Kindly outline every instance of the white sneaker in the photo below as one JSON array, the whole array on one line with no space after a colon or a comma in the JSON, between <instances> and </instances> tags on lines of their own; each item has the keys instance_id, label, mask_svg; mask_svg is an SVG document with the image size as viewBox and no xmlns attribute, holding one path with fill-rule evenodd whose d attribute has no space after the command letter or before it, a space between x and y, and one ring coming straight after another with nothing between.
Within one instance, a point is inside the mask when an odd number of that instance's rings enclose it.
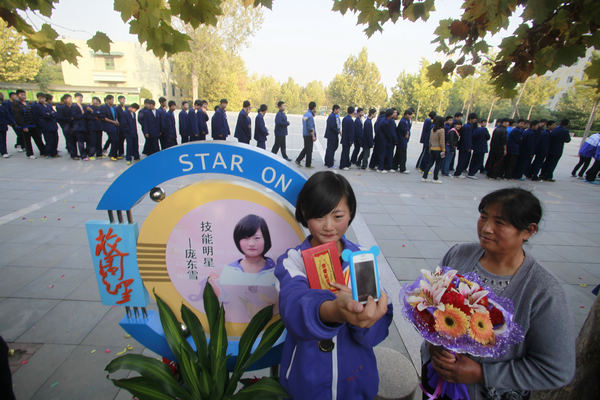
<instances>
[{"instance_id":1,"label":"white sneaker","mask_svg":"<svg viewBox=\"0 0 600 400\"><path fill-rule=\"evenodd\" d=\"M443 182L443 181L439 179L435 180L437 179L433 179L432 182L438 184L444 183Z\"/></svg>"},{"instance_id":2,"label":"white sneaker","mask_svg":"<svg viewBox=\"0 0 600 400\"><path fill-rule=\"evenodd\" d=\"M397 170L391 169L389 170L388 171L388 172L393 173L397 172L395 171Z\"/></svg>"},{"instance_id":3,"label":"white sneaker","mask_svg":"<svg viewBox=\"0 0 600 400\"><path fill-rule=\"evenodd\" d=\"M383 174L387 174L389 172L386 170L379 170L379 172Z\"/></svg>"},{"instance_id":4,"label":"white sneaker","mask_svg":"<svg viewBox=\"0 0 600 400\"><path fill-rule=\"evenodd\" d=\"M421 181L424 182L430 182L430 179L426 178L421 178Z\"/></svg>"},{"instance_id":5,"label":"white sneaker","mask_svg":"<svg viewBox=\"0 0 600 400\"><path fill-rule=\"evenodd\" d=\"M23 152L24 151L22 147L18 146L17 147L17 152Z\"/></svg>"},{"instance_id":6,"label":"white sneaker","mask_svg":"<svg viewBox=\"0 0 600 400\"><path fill-rule=\"evenodd\" d=\"M33 155L32 155L27 158L31 159L37 159L37 156Z\"/></svg>"},{"instance_id":7,"label":"white sneaker","mask_svg":"<svg viewBox=\"0 0 600 400\"><path fill-rule=\"evenodd\" d=\"M345 171L347 171L351 168L347 167L344 167L343 170Z\"/></svg>"},{"instance_id":8,"label":"white sneaker","mask_svg":"<svg viewBox=\"0 0 600 400\"><path fill-rule=\"evenodd\" d=\"M3 154L2 157L4 158L8 158L11 156L8 154Z\"/></svg>"},{"instance_id":9,"label":"white sneaker","mask_svg":"<svg viewBox=\"0 0 600 400\"><path fill-rule=\"evenodd\" d=\"M410 174L410 171L408 170L404 170L406 171L401 171L401 173L406 174Z\"/></svg>"},{"instance_id":10,"label":"white sneaker","mask_svg":"<svg viewBox=\"0 0 600 400\"><path fill-rule=\"evenodd\" d=\"M465 179L465 176L461 174L461 175L456 176L455 174L454 176L455 178L464 179Z\"/></svg>"},{"instance_id":11,"label":"white sneaker","mask_svg":"<svg viewBox=\"0 0 600 400\"><path fill-rule=\"evenodd\" d=\"M479 178L473 175L474 176L468 175L467 174L467 178L476 180L479 179Z\"/></svg>"}]
</instances>

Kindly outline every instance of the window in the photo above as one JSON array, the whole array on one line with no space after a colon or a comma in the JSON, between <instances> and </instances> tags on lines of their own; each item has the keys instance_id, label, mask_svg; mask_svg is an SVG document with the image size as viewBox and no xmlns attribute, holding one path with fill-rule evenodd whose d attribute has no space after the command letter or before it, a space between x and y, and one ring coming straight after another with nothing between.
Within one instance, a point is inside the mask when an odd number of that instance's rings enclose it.
<instances>
[{"instance_id":1,"label":"window","mask_svg":"<svg viewBox=\"0 0 600 400\"><path fill-rule=\"evenodd\" d=\"M115 70L115 62L114 57L106 57L104 58L105 64L105 69L110 71Z\"/></svg>"},{"instance_id":2,"label":"window","mask_svg":"<svg viewBox=\"0 0 600 400\"><path fill-rule=\"evenodd\" d=\"M570 75L567 79L567 83L572 83L573 81L573 77L571 76Z\"/></svg>"},{"instance_id":3,"label":"window","mask_svg":"<svg viewBox=\"0 0 600 400\"><path fill-rule=\"evenodd\" d=\"M176 96L175 91L176 93L176 89L175 85L173 85L171 86L172 90L172 96L174 97Z\"/></svg>"},{"instance_id":4,"label":"window","mask_svg":"<svg viewBox=\"0 0 600 400\"><path fill-rule=\"evenodd\" d=\"M165 96L167 96L167 92L166 85L164 82L162 85L163 96L167 97Z\"/></svg>"}]
</instances>

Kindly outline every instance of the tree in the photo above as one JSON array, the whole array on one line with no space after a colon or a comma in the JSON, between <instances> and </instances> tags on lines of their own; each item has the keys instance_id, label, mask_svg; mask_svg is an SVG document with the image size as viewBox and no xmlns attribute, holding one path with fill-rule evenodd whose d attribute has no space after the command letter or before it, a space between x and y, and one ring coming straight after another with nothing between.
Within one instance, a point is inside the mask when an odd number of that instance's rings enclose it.
<instances>
[{"instance_id":1,"label":"tree","mask_svg":"<svg viewBox=\"0 0 600 400\"><path fill-rule=\"evenodd\" d=\"M420 77L416 74L409 74L404 71L400 73L397 79L396 84L391 90L392 94L387 105L390 107L395 107L400 110L405 110L417 103L415 90L416 82Z\"/></svg>"},{"instance_id":2,"label":"tree","mask_svg":"<svg viewBox=\"0 0 600 400\"><path fill-rule=\"evenodd\" d=\"M48 89L49 85L54 84L64 84L64 79L61 64L54 62L51 58L47 57L42 59L42 63L38 73L33 80L39 85L40 89L44 91Z\"/></svg>"},{"instance_id":3,"label":"tree","mask_svg":"<svg viewBox=\"0 0 600 400\"><path fill-rule=\"evenodd\" d=\"M281 91L280 83L270 76L263 76L259 77L255 75L250 78L247 97L256 108L261 104L266 104L269 110L273 112L276 108L276 104L279 99Z\"/></svg>"},{"instance_id":4,"label":"tree","mask_svg":"<svg viewBox=\"0 0 600 400\"><path fill-rule=\"evenodd\" d=\"M381 82L381 77L378 69L375 63L368 62L368 55L366 47L363 47L361 51L357 57L351 55L344 63L343 72L335 76L328 88L330 98L335 103L345 106L356 105L364 108L371 107L378 107L383 105L387 99L387 95L385 87Z\"/></svg>"},{"instance_id":5,"label":"tree","mask_svg":"<svg viewBox=\"0 0 600 400\"><path fill-rule=\"evenodd\" d=\"M9 82L21 82L32 81L37 75L42 62L33 51L23 52L23 37L13 28L8 27L6 21L0 20L0 58L3 62L0 62L0 81Z\"/></svg>"},{"instance_id":6,"label":"tree","mask_svg":"<svg viewBox=\"0 0 600 400\"><path fill-rule=\"evenodd\" d=\"M305 106L302 101L303 88L298 84L289 76L288 81L287 81L281 85L280 99L286 103L288 112L296 114L300 113L304 111Z\"/></svg>"},{"instance_id":7,"label":"tree","mask_svg":"<svg viewBox=\"0 0 600 400\"><path fill-rule=\"evenodd\" d=\"M304 108L307 108L309 102L314 101L317 105L318 108L324 107L329 108L330 104L328 104L327 99L326 89L321 81L312 81L307 84L303 90L302 97L302 101Z\"/></svg>"},{"instance_id":8,"label":"tree","mask_svg":"<svg viewBox=\"0 0 600 400\"><path fill-rule=\"evenodd\" d=\"M546 103L558 92L558 88L556 84L556 81L544 76L535 76L528 79L526 88L524 91L522 101L529 106L529 111L526 119L530 119L534 107L539 106Z\"/></svg>"}]
</instances>

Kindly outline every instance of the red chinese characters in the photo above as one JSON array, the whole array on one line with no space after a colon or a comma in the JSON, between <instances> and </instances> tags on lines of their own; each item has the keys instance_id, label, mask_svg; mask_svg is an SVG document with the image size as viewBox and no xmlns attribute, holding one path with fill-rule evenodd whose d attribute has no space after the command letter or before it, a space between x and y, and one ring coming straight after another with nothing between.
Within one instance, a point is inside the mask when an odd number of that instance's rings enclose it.
<instances>
[{"instance_id":1,"label":"red chinese characters","mask_svg":"<svg viewBox=\"0 0 600 400\"><path fill-rule=\"evenodd\" d=\"M114 295L121 295L121 299L115 303L119 304L124 304L130 301L132 289L130 287L134 281L133 279L124 279L124 259L130 253L121 252L118 248L118 244L122 240L110 227L105 235L103 230L99 229L96 241L95 255L100 258L98 262L99 272L107 293Z\"/></svg>"}]
</instances>

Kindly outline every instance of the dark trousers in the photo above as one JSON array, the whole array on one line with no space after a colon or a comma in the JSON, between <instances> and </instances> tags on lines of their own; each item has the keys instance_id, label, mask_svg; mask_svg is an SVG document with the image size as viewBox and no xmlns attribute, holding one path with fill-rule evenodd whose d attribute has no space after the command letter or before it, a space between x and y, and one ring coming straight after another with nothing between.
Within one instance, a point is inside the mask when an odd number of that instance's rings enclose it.
<instances>
[{"instance_id":1,"label":"dark trousers","mask_svg":"<svg viewBox=\"0 0 600 400\"><path fill-rule=\"evenodd\" d=\"M281 150L281 154L284 159L288 159L288 157L286 151L286 136L275 136L275 142L272 148L272 153L277 154L279 150Z\"/></svg>"},{"instance_id":2,"label":"dark trousers","mask_svg":"<svg viewBox=\"0 0 600 400\"><path fill-rule=\"evenodd\" d=\"M357 162L361 164L361 169L366 169L368 165L371 148L367 146L364 146L362 150L362 151L358 157Z\"/></svg>"},{"instance_id":3,"label":"dark trousers","mask_svg":"<svg viewBox=\"0 0 600 400\"><path fill-rule=\"evenodd\" d=\"M395 170L402 172L406 171L407 149L403 144L399 144L395 146L396 148L395 154L393 155L393 159L391 167ZM393 152L393 145L392 150Z\"/></svg>"},{"instance_id":4,"label":"dark trousers","mask_svg":"<svg viewBox=\"0 0 600 400\"><path fill-rule=\"evenodd\" d=\"M546 159L542 168L541 178L547 180L553 179L553 173L560 159L562 154L560 155L553 154L549 154Z\"/></svg>"},{"instance_id":5,"label":"dark trousers","mask_svg":"<svg viewBox=\"0 0 600 400\"><path fill-rule=\"evenodd\" d=\"M342 148L339 167L340 169L345 168L349 168L350 166L350 152L351 144L346 144L342 143Z\"/></svg>"},{"instance_id":6,"label":"dark trousers","mask_svg":"<svg viewBox=\"0 0 600 400\"><path fill-rule=\"evenodd\" d=\"M352 164L359 166L360 164L358 157L362 149L360 143L356 142L354 144L354 149L350 158L351 165Z\"/></svg>"},{"instance_id":7,"label":"dark trousers","mask_svg":"<svg viewBox=\"0 0 600 400\"><path fill-rule=\"evenodd\" d=\"M505 157L504 168L504 172L503 177L506 179L512 179L518 161L519 155L511 154L507 154Z\"/></svg>"},{"instance_id":8,"label":"dark trousers","mask_svg":"<svg viewBox=\"0 0 600 400\"><path fill-rule=\"evenodd\" d=\"M159 138L160 149L167 149L169 146L170 148L169 143L167 136L163 133L162 132ZM126 140L126 137L125 138Z\"/></svg>"},{"instance_id":9,"label":"dark trousers","mask_svg":"<svg viewBox=\"0 0 600 400\"><path fill-rule=\"evenodd\" d=\"M94 156L98 157L102 157L102 130L93 130L89 132L89 137L90 149L89 153L88 153L90 157Z\"/></svg>"},{"instance_id":10,"label":"dark trousers","mask_svg":"<svg viewBox=\"0 0 600 400\"><path fill-rule=\"evenodd\" d=\"M442 169L442 174L446 176L449 176L451 162L453 162L455 155L455 148L449 145L445 145L445 151L446 155L444 159L443 158Z\"/></svg>"},{"instance_id":11,"label":"dark trousers","mask_svg":"<svg viewBox=\"0 0 600 400\"><path fill-rule=\"evenodd\" d=\"M15 148L20 147L21 149L25 149L25 145L23 139L23 133L22 128L14 128L14 130L16 135L16 139Z\"/></svg>"},{"instance_id":12,"label":"dark trousers","mask_svg":"<svg viewBox=\"0 0 600 400\"><path fill-rule=\"evenodd\" d=\"M594 163L587 172L585 177L586 181L588 181L593 182L596 178L598 174L600 171L600 160L595 160Z\"/></svg>"},{"instance_id":13,"label":"dark trousers","mask_svg":"<svg viewBox=\"0 0 600 400\"><path fill-rule=\"evenodd\" d=\"M441 157L441 151L437 150L433 150L427 153L431 154L429 158L428 156L427 164L422 163L421 166L423 166L423 179L427 179L429 171L434 164L433 180L438 180L439 172L441 168L443 160Z\"/></svg>"},{"instance_id":14,"label":"dark trousers","mask_svg":"<svg viewBox=\"0 0 600 400\"><path fill-rule=\"evenodd\" d=\"M9 350L8 346L2 337L0 337L0 398L8 400L15 400L15 396L13 390L11 374L8 357L9 357Z\"/></svg>"},{"instance_id":15,"label":"dark trousers","mask_svg":"<svg viewBox=\"0 0 600 400\"><path fill-rule=\"evenodd\" d=\"M147 144L148 148L147 149L148 153L146 154L149 156L160 151L159 142L159 137L155 137L151 136L147 139Z\"/></svg>"},{"instance_id":16,"label":"dark trousers","mask_svg":"<svg viewBox=\"0 0 600 400\"><path fill-rule=\"evenodd\" d=\"M429 144L424 143L422 151L418 159L416 164L416 168L419 169L424 170L424 168L428 165L430 161L430 157Z\"/></svg>"},{"instance_id":17,"label":"dark trousers","mask_svg":"<svg viewBox=\"0 0 600 400\"><path fill-rule=\"evenodd\" d=\"M190 137L188 136L183 136L182 134L181 139L181 143L183 143L181 144L186 143L190 141Z\"/></svg>"},{"instance_id":18,"label":"dark trousers","mask_svg":"<svg viewBox=\"0 0 600 400\"><path fill-rule=\"evenodd\" d=\"M168 135L170 136L161 136L161 140L162 139L160 144L162 149L164 150L177 145L177 141L176 136L172 135ZM127 136L126 139L127 141Z\"/></svg>"},{"instance_id":19,"label":"dark trousers","mask_svg":"<svg viewBox=\"0 0 600 400\"><path fill-rule=\"evenodd\" d=\"M378 164L378 159L381 152L380 147L381 149L382 144L375 143L371 157L368 165L370 169L373 169L377 168Z\"/></svg>"},{"instance_id":20,"label":"dark trousers","mask_svg":"<svg viewBox=\"0 0 600 400\"><path fill-rule=\"evenodd\" d=\"M43 135L45 143L45 152L46 156L54 157L57 155L58 139L58 131L43 131Z\"/></svg>"},{"instance_id":21,"label":"dark trousers","mask_svg":"<svg viewBox=\"0 0 600 400\"><path fill-rule=\"evenodd\" d=\"M191 142L198 141L202 141L206 140L206 136L205 135L197 134L199 135L194 135L190 136L189 141ZM216 138L215 140L217 140Z\"/></svg>"},{"instance_id":22,"label":"dark trousers","mask_svg":"<svg viewBox=\"0 0 600 400\"><path fill-rule=\"evenodd\" d=\"M237 138L240 143L248 144L250 143L250 139L248 138Z\"/></svg>"},{"instance_id":23,"label":"dark trousers","mask_svg":"<svg viewBox=\"0 0 600 400\"><path fill-rule=\"evenodd\" d=\"M90 140L90 136L89 132L85 131L76 131L74 133L77 144L77 146L79 153L80 158L84 158L88 156L89 148L88 146L86 149L86 144L89 144Z\"/></svg>"},{"instance_id":24,"label":"dark trousers","mask_svg":"<svg viewBox=\"0 0 600 400\"><path fill-rule=\"evenodd\" d=\"M73 158L77 156L77 150L75 136L73 132L70 128L66 127L63 127L63 135L65 139L65 144L70 157Z\"/></svg>"},{"instance_id":25,"label":"dark trousers","mask_svg":"<svg viewBox=\"0 0 600 400\"><path fill-rule=\"evenodd\" d=\"M33 156L33 149L31 139L33 139L41 155L45 155L45 146L43 141L41 135L40 131L36 128L29 128L27 132L23 131L23 139L25 144L26 152L26 156Z\"/></svg>"},{"instance_id":26,"label":"dark trousers","mask_svg":"<svg viewBox=\"0 0 600 400\"><path fill-rule=\"evenodd\" d=\"M108 132L107 132L109 136L110 140L110 146L109 157L113 158L117 158L118 156L119 136L118 138L119 134L118 130L114 129L112 131Z\"/></svg>"},{"instance_id":27,"label":"dark trousers","mask_svg":"<svg viewBox=\"0 0 600 400\"><path fill-rule=\"evenodd\" d=\"M260 140L262 141L257 141L257 147L262 149L266 150L266 141L264 140Z\"/></svg>"},{"instance_id":28,"label":"dark trousers","mask_svg":"<svg viewBox=\"0 0 600 400\"><path fill-rule=\"evenodd\" d=\"M485 153L473 153L471 159L468 171L468 175L471 176L475 176L477 172L483 169L483 162Z\"/></svg>"},{"instance_id":29,"label":"dark trousers","mask_svg":"<svg viewBox=\"0 0 600 400\"><path fill-rule=\"evenodd\" d=\"M471 156L471 150L459 150L458 153L458 159L455 171L454 176L459 176L465 171L468 169L469 164Z\"/></svg>"},{"instance_id":30,"label":"dark trousers","mask_svg":"<svg viewBox=\"0 0 600 400\"><path fill-rule=\"evenodd\" d=\"M327 138L327 140L325 156L324 162L325 166L329 167L333 167L334 161L334 156L335 152L337 149L338 145L338 141L337 137L333 138Z\"/></svg>"},{"instance_id":31,"label":"dark trousers","mask_svg":"<svg viewBox=\"0 0 600 400\"><path fill-rule=\"evenodd\" d=\"M137 133L131 134L125 136L126 142L126 161L138 160L140 159L139 148L138 137Z\"/></svg>"},{"instance_id":32,"label":"dark trousers","mask_svg":"<svg viewBox=\"0 0 600 400\"><path fill-rule=\"evenodd\" d=\"M7 153L7 148L6 143L7 131L0 131L0 155L8 154Z\"/></svg>"},{"instance_id":33,"label":"dark trousers","mask_svg":"<svg viewBox=\"0 0 600 400\"><path fill-rule=\"evenodd\" d=\"M302 150L298 156L296 160L297 163L300 163L306 156L306 161L305 163L306 167L310 167L312 162L313 143L313 139L312 135L309 136L305 135L303 137L304 146Z\"/></svg>"},{"instance_id":34,"label":"dark trousers","mask_svg":"<svg viewBox=\"0 0 600 400\"><path fill-rule=\"evenodd\" d=\"M518 159L517 164L517 165L514 172L513 173L513 178L516 179L521 179L525 173L526 174L529 170L531 165L532 158L533 157L528 154L521 154Z\"/></svg>"},{"instance_id":35,"label":"dark trousers","mask_svg":"<svg viewBox=\"0 0 600 400\"><path fill-rule=\"evenodd\" d=\"M108 151L108 150L111 145L111 140L110 135L107 136L109 136L106 141L102 149L104 153L105 152Z\"/></svg>"},{"instance_id":36,"label":"dark trousers","mask_svg":"<svg viewBox=\"0 0 600 400\"><path fill-rule=\"evenodd\" d=\"M119 157L120 157L124 156L125 152L125 136L124 132L119 129L118 134L118 142L117 153Z\"/></svg>"},{"instance_id":37,"label":"dark trousers","mask_svg":"<svg viewBox=\"0 0 600 400\"><path fill-rule=\"evenodd\" d=\"M532 179L537 180L540 172L543 166L546 156L544 155L537 154L534 159L531 165L531 169L530 170L529 175Z\"/></svg>"},{"instance_id":38,"label":"dark trousers","mask_svg":"<svg viewBox=\"0 0 600 400\"><path fill-rule=\"evenodd\" d=\"M572 176L576 176L576 173L579 177L583 177L583 176L589 165L591 160L591 157L587 157L579 156L579 161L572 171ZM577 172L580 167L581 169L579 173L578 175Z\"/></svg>"}]
</instances>

